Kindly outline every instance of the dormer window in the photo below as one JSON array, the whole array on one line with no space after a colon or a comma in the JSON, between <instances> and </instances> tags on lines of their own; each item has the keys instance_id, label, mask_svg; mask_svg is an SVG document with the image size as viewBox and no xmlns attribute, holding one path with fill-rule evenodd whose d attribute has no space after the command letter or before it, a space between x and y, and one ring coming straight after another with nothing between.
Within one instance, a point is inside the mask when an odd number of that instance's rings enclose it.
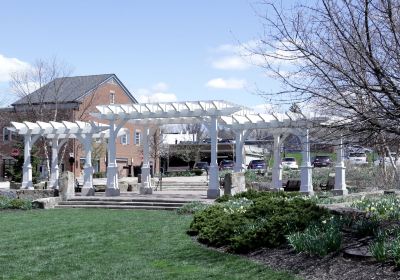
<instances>
[{"instance_id":1,"label":"dormer window","mask_svg":"<svg viewBox=\"0 0 400 280\"><path fill-rule=\"evenodd\" d=\"M6 128L8 127L4 127L3 130L3 142L7 142L11 141L12 133L11 131Z\"/></svg>"},{"instance_id":2,"label":"dormer window","mask_svg":"<svg viewBox=\"0 0 400 280\"><path fill-rule=\"evenodd\" d=\"M114 91L110 91L110 104L114 104L115 102L115 92Z\"/></svg>"}]
</instances>

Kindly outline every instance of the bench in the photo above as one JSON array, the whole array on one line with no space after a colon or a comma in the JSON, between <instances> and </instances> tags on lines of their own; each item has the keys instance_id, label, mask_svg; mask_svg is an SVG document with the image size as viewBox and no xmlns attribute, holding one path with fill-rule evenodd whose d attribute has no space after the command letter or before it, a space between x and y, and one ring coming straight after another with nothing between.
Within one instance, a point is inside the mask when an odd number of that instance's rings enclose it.
<instances>
[{"instance_id":1,"label":"bench","mask_svg":"<svg viewBox=\"0 0 400 280\"><path fill-rule=\"evenodd\" d=\"M289 180L286 183L285 187L284 185L284 191L289 192L300 191L300 189L301 181L299 180Z\"/></svg>"},{"instance_id":2,"label":"bench","mask_svg":"<svg viewBox=\"0 0 400 280\"><path fill-rule=\"evenodd\" d=\"M327 191L332 190L334 189L335 181L335 177L333 176L329 176L327 181L324 185L324 183L319 184L321 185L319 186L322 191Z\"/></svg>"}]
</instances>

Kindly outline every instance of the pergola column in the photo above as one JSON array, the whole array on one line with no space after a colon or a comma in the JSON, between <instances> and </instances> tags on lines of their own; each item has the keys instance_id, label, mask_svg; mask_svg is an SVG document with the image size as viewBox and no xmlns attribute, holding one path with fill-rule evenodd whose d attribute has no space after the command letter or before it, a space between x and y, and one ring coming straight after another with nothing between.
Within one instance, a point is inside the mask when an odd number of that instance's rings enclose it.
<instances>
[{"instance_id":1,"label":"pergola column","mask_svg":"<svg viewBox=\"0 0 400 280\"><path fill-rule=\"evenodd\" d=\"M32 137L30 134L26 134L25 136L24 134L24 156L23 173L22 184L21 189L33 189L32 176L31 154L31 149L33 144Z\"/></svg>"},{"instance_id":2,"label":"pergola column","mask_svg":"<svg viewBox=\"0 0 400 280\"><path fill-rule=\"evenodd\" d=\"M56 137L51 140L51 151L52 156L51 165L50 184L51 188L56 189L60 188L59 187L58 185L59 173L58 157L59 147L59 139Z\"/></svg>"},{"instance_id":3,"label":"pergola column","mask_svg":"<svg viewBox=\"0 0 400 280\"><path fill-rule=\"evenodd\" d=\"M244 137L245 131L243 130L234 130L235 138L235 161L234 172L240 172L242 171L243 159L243 155Z\"/></svg>"},{"instance_id":4,"label":"pergola column","mask_svg":"<svg viewBox=\"0 0 400 280\"><path fill-rule=\"evenodd\" d=\"M345 172L346 168L344 162L343 138L340 138L339 142L336 148L337 158L335 169L335 179L334 190L331 192L335 195L347 195L348 191L346 187L345 176Z\"/></svg>"},{"instance_id":5,"label":"pergola column","mask_svg":"<svg viewBox=\"0 0 400 280\"><path fill-rule=\"evenodd\" d=\"M151 182L150 165L150 149L149 144L150 128L148 127L144 127L143 136L142 138L143 142L143 164L141 170L142 171L141 176L142 184L139 190L141 195L142 194L152 194Z\"/></svg>"},{"instance_id":6,"label":"pergola column","mask_svg":"<svg viewBox=\"0 0 400 280\"><path fill-rule=\"evenodd\" d=\"M219 177L217 158L217 142L218 126L218 122L217 117L213 116L212 116L208 125L207 126L210 135L211 141L211 160L209 170L209 184L207 192L207 198L211 198L212 199L216 198L220 196L219 184L219 180L218 175Z\"/></svg>"},{"instance_id":7,"label":"pergola column","mask_svg":"<svg viewBox=\"0 0 400 280\"><path fill-rule=\"evenodd\" d=\"M310 152L309 133L309 129L306 129L303 136L301 137L303 150L302 152L303 154L302 163L300 168L301 170L301 181L300 192L309 195L313 195L314 193L312 183L312 169Z\"/></svg>"},{"instance_id":8,"label":"pergola column","mask_svg":"<svg viewBox=\"0 0 400 280\"><path fill-rule=\"evenodd\" d=\"M108 156L107 177L107 186L105 191L105 195L108 196L118 196L120 195L120 191L118 185L118 167L116 161L116 143L115 145L117 133L114 124L114 119L110 120L109 133L110 135L108 143L108 150L109 158Z\"/></svg>"},{"instance_id":9,"label":"pergola column","mask_svg":"<svg viewBox=\"0 0 400 280\"><path fill-rule=\"evenodd\" d=\"M281 139L281 134L274 134L274 145L273 150L274 154L274 165L272 171L272 182L273 188L277 190L281 190L282 188L282 172L281 155L280 151L282 138Z\"/></svg>"},{"instance_id":10,"label":"pergola column","mask_svg":"<svg viewBox=\"0 0 400 280\"><path fill-rule=\"evenodd\" d=\"M92 196L96 193L93 187L93 177L92 156L92 134L87 134L83 137L82 137L84 149L85 156L84 173L84 178L81 193L82 196Z\"/></svg>"}]
</instances>

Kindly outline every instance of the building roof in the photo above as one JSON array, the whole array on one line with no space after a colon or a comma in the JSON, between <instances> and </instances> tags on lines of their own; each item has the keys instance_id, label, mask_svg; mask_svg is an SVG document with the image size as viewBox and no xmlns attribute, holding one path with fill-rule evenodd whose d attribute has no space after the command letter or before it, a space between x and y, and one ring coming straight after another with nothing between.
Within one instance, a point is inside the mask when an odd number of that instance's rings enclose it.
<instances>
[{"instance_id":1,"label":"building roof","mask_svg":"<svg viewBox=\"0 0 400 280\"><path fill-rule=\"evenodd\" d=\"M57 78L47 84L39 89L13 103L12 106L19 105L49 103L78 103L82 102L85 96L91 93L98 88L101 84L112 81L121 86L128 96L129 96L133 103L137 103L136 99L132 95L129 91L122 83L115 74L103 74L99 75L79 76Z\"/></svg>"}]
</instances>

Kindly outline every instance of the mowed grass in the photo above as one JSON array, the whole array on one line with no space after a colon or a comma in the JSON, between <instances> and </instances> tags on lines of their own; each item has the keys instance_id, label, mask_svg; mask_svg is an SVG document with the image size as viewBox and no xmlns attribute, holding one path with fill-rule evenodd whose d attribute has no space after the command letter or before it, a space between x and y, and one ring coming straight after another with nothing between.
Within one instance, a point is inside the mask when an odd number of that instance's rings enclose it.
<instances>
[{"instance_id":1,"label":"mowed grass","mask_svg":"<svg viewBox=\"0 0 400 280\"><path fill-rule=\"evenodd\" d=\"M180 216L172 212L159 211L88 209L57 209L55 210L8 211L0 212L0 278L5 279L270 279L296 279L292 275L282 272L275 272L260 264L255 263L242 257L217 252L203 247L194 242L185 232L191 220L191 216Z\"/></svg>"}]
</instances>

